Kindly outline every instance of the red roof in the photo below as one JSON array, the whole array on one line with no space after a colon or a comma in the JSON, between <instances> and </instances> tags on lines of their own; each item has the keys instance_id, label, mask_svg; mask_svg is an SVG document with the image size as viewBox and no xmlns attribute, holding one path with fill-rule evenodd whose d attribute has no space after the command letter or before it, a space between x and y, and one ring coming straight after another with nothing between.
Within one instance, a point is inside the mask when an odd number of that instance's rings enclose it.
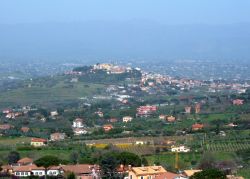
<instances>
[{"instance_id":1,"label":"red roof","mask_svg":"<svg viewBox=\"0 0 250 179\"><path fill-rule=\"evenodd\" d=\"M29 158L25 157L27 158L23 158L17 161L17 163L22 164L24 164L33 163L33 159Z\"/></svg>"},{"instance_id":2,"label":"red roof","mask_svg":"<svg viewBox=\"0 0 250 179\"><path fill-rule=\"evenodd\" d=\"M46 139L38 138L33 138L32 137L31 142L43 142L44 143L48 141Z\"/></svg>"},{"instance_id":3,"label":"red roof","mask_svg":"<svg viewBox=\"0 0 250 179\"><path fill-rule=\"evenodd\" d=\"M35 165L28 165L24 166L19 166L13 167L14 172L31 172L33 170L44 170L44 167L38 167Z\"/></svg>"},{"instance_id":4,"label":"red roof","mask_svg":"<svg viewBox=\"0 0 250 179\"><path fill-rule=\"evenodd\" d=\"M192 129L197 130L197 129L201 129L205 126L202 124L193 124L192 127Z\"/></svg>"},{"instance_id":5,"label":"red roof","mask_svg":"<svg viewBox=\"0 0 250 179\"><path fill-rule=\"evenodd\" d=\"M64 171L67 172L72 172L76 174L88 174L92 173L92 169L94 168L98 170L99 167L94 165L82 164L78 164L76 165L63 165L61 166Z\"/></svg>"},{"instance_id":6,"label":"red roof","mask_svg":"<svg viewBox=\"0 0 250 179\"><path fill-rule=\"evenodd\" d=\"M163 173L155 177L155 179L174 179L179 176L181 176L175 173L167 172L164 173Z\"/></svg>"}]
</instances>

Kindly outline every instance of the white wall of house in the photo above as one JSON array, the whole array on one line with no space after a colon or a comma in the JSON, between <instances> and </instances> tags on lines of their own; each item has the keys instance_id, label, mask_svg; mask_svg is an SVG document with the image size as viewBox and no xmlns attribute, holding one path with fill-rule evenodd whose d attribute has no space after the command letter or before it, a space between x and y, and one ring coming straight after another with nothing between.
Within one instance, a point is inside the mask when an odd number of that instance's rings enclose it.
<instances>
[{"instance_id":1,"label":"white wall of house","mask_svg":"<svg viewBox=\"0 0 250 179\"><path fill-rule=\"evenodd\" d=\"M47 175L52 176L56 176L60 174L60 171L55 169L51 170L53 169L51 169L47 171Z\"/></svg>"},{"instance_id":2,"label":"white wall of house","mask_svg":"<svg viewBox=\"0 0 250 179\"><path fill-rule=\"evenodd\" d=\"M73 127L76 128L83 128L84 127L83 123L78 121L76 123L74 120L73 125Z\"/></svg>"},{"instance_id":3,"label":"white wall of house","mask_svg":"<svg viewBox=\"0 0 250 179\"><path fill-rule=\"evenodd\" d=\"M25 172L21 171L22 172L17 171L13 174L16 176L19 176L24 177L32 175L31 174L31 172L27 172L29 171Z\"/></svg>"},{"instance_id":4,"label":"white wall of house","mask_svg":"<svg viewBox=\"0 0 250 179\"><path fill-rule=\"evenodd\" d=\"M32 170L34 176L44 176L45 174L45 170Z\"/></svg>"}]
</instances>

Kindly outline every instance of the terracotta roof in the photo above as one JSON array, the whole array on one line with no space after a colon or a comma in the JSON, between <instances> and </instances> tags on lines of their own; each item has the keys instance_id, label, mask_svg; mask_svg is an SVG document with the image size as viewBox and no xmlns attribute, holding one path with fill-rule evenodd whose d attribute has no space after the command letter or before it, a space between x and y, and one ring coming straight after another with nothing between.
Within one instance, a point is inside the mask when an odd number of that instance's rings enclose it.
<instances>
[{"instance_id":1,"label":"terracotta roof","mask_svg":"<svg viewBox=\"0 0 250 179\"><path fill-rule=\"evenodd\" d=\"M134 171L138 177L139 174L139 176L148 175L155 175L164 173L168 172L161 166L147 166L145 167L132 167L132 171Z\"/></svg>"},{"instance_id":2,"label":"terracotta roof","mask_svg":"<svg viewBox=\"0 0 250 179\"><path fill-rule=\"evenodd\" d=\"M201 129L205 126L202 124L193 124L192 127L194 129Z\"/></svg>"},{"instance_id":3,"label":"terracotta roof","mask_svg":"<svg viewBox=\"0 0 250 179\"><path fill-rule=\"evenodd\" d=\"M47 142L47 140L46 139L38 138L33 138L32 137L31 142Z\"/></svg>"},{"instance_id":4,"label":"terracotta roof","mask_svg":"<svg viewBox=\"0 0 250 179\"><path fill-rule=\"evenodd\" d=\"M1 166L2 170L11 170L12 168L12 166L10 165L3 165Z\"/></svg>"},{"instance_id":5,"label":"terracotta roof","mask_svg":"<svg viewBox=\"0 0 250 179\"><path fill-rule=\"evenodd\" d=\"M76 174L91 173L92 173L91 169L96 166L92 165L84 164L78 164L76 165L63 165L61 166L64 171L68 172L72 172Z\"/></svg>"},{"instance_id":6,"label":"terracotta roof","mask_svg":"<svg viewBox=\"0 0 250 179\"><path fill-rule=\"evenodd\" d=\"M169 172L165 172L167 173L163 173L155 177L155 179L175 179L177 177L181 175L175 173Z\"/></svg>"},{"instance_id":7,"label":"terracotta roof","mask_svg":"<svg viewBox=\"0 0 250 179\"><path fill-rule=\"evenodd\" d=\"M76 122L83 122L83 119L79 118L77 118L73 121Z\"/></svg>"},{"instance_id":8,"label":"terracotta roof","mask_svg":"<svg viewBox=\"0 0 250 179\"><path fill-rule=\"evenodd\" d=\"M189 177L193 175L198 172L203 171L201 170L184 170L184 174Z\"/></svg>"},{"instance_id":9,"label":"terracotta roof","mask_svg":"<svg viewBox=\"0 0 250 179\"><path fill-rule=\"evenodd\" d=\"M1 130L7 130L11 128L12 126L9 124L1 124L0 127Z\"/></svg>"},{"instance_id":10,"label":"terracotta roof","mask_svg":"<svg viewBox=\"0 0 250 179\"><path fill-rule=\"evenodd\" d=\"M29 131L29 127L22 127L21 130L23 132L28 132Z\"/></svg>"},{"instance_id":11,"label":"terracotta roof","mask_svg":"<svg viewBox=\"0 0 250 179\"><path fill-rule=\"evenodd\" d=\"M33 163L33 159L29 158L23 158L19 160L16 162L20 164L21 163L25 164L29 163Z\"/></svg>"},{"instance_id":12,"label":"terracotta roof","mask_svg":"<svg viewBox=\"0 0 250 179\"><path fill-rule=\"evenodd\" d=\"M50 170L58 170L62 168L61 166L51 166L47 169Z\"/></svg>"},{"instance_id":13,"label":"terracotta roof","mask_svg":"<svg viewBox=\"0 0 250 179\"><path fill-rule=\"evenodd\" d=\"M44 167L38 167L35 165L27 165L25 166L19 166L13 167L13 171L16 172L28 172L34 170L44 170Z\"/></svg>"}]
</instances>

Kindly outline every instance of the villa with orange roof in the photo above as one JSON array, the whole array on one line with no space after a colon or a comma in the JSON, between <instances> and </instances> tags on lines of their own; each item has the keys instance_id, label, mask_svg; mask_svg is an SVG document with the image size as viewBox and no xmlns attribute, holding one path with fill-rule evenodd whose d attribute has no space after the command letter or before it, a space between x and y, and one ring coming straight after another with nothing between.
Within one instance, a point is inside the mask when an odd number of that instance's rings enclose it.
<instances>
[{"instance_id":1,"label":"villa with orange roof","mask_svg":"<svg viewBox=\"0 0 250 179\"><path fill-rule=\"evenodd\" d=\"M31 141L31 145L35 147L40 147L46 145L47 141L46 139L38 138L32 138Z\"/></svg>"},{"instance_id":2,"label":"villa with orange roof","mask_svg":"<svg viewBox=\"0 0 250 179\"><path fill-rule=\"evenodd\" d=\"M149 178L154 179L158 176L162 174L168 172L161 166L146 166L144 167L133 167L129 169L129 171L128 178L131 179L147 179Z\"/></svg>"}]
</instances>

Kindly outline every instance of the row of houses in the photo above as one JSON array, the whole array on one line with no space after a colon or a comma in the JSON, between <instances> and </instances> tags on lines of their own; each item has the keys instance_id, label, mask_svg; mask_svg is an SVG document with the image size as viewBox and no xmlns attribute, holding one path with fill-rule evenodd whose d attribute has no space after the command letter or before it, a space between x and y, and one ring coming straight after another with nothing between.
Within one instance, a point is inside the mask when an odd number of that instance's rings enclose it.
<instances>
[{"instance_id":1,"label":"row of houses","mask_svg":"<svg viewBox=\"0 0 250 179\"><path fill-rule=\"evenodd\" d=\"M59 176L63 176L68 173L74 173L78 179L83 179L96 178L96 179L100 178L100 167L97 165L84 164L68 165L51 166L45 169L44 167L39 167L33 163L33 159L29 158L24 158L19 160L16 164L10 165L4 165L1 167L2 169L1 173L10 174L8 175L19 177L25 177L36 176L40 177L45 176L45 174L48 176L55 176L53 177Z\"/></svg>"}]
</instances>

